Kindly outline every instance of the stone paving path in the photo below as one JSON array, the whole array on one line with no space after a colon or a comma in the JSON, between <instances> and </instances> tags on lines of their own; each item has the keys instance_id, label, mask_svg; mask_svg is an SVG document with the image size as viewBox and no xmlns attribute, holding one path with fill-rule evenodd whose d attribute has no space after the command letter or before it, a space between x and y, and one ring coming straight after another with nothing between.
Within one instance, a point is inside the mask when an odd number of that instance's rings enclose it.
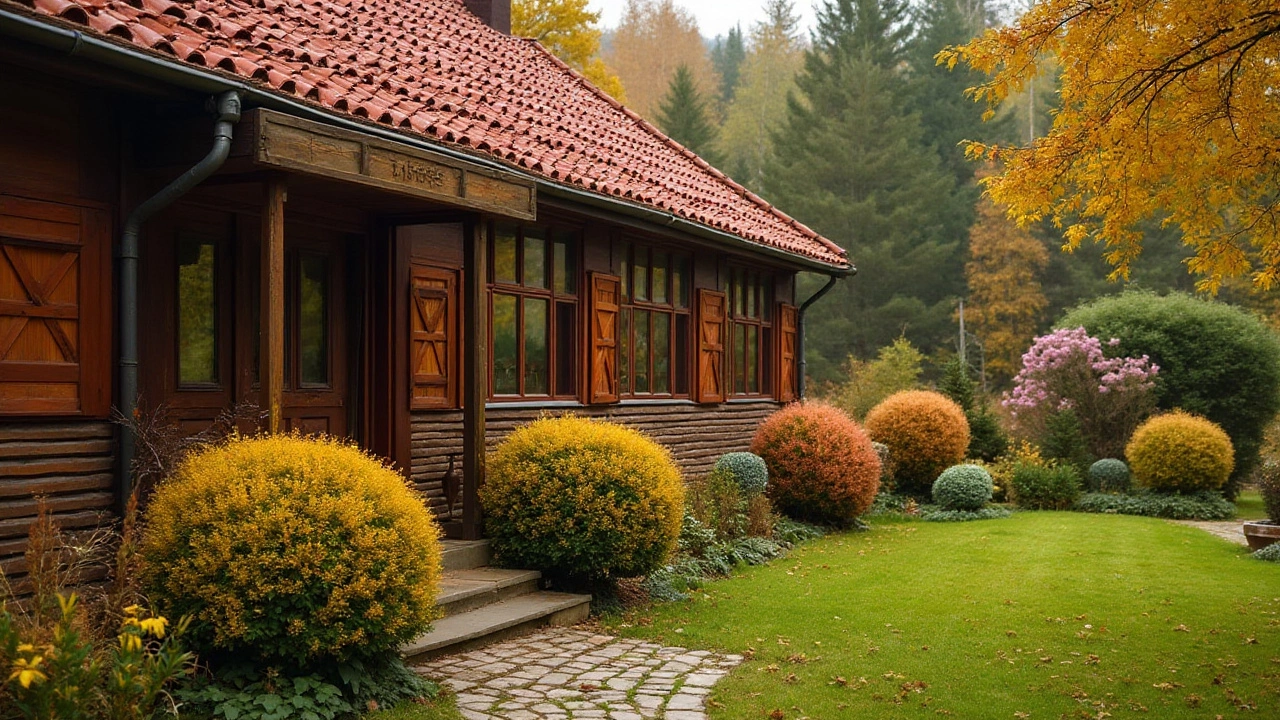
<instances>
[{"instance_id":1,"label":"stone paving path","mask_svg":"<svg viewBox=\"0 0 1280 720\"><path fill-rule=\"evenodd\" d=\"M418 671L451 687L457 694L458 706L466 720L567 720L571 718L705 720L705 702L713 685L744 659L738 655L722 655L603 635L580 627L554 628L471 652L438 658L418 667Z\"/></svg>"},{"instance_id":2,"label":"stone paving path","mask_svg":"<svg viewBox=\"0 0 1280 720\"><path fill-rule=\"evenodd\" d=\"M1224 521L1208 521L1174 520L1175 523L1199 528L1228 541L1242 545L1247 545L1247 541L1243 533L1243 521L1238 520Z\"/></svg>"}]
</instances>

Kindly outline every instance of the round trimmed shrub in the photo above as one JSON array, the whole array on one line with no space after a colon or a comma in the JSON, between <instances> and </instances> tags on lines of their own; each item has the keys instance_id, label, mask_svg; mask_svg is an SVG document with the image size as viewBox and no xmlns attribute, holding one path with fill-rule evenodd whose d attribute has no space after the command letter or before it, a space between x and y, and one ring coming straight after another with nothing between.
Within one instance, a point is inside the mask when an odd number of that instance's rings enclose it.
<instances>
[{"instance_id":1,"label":"round trimmed shrub","mask_svg":"<svg viewBox=\"0 0 1280 720\"><path fill-rule=\"evenodd\" d=\"M486 482L479 493L496 562L509 566L530 568L571 580L641 576L661 566L673 552L680 534L685 493L679 470L667 450L638 431L608 422L568 416L556 418L543 418L517 429L489 456Z\"/></svg>"},{"instance_id":2,"label":"round trimmed shrub","mask_svg":"<svg viewBox=\"0 0 1280 720\"><path fill-rule=\"evenodd\" d=\"M929 391L904 391L891 396L872 409L866 417L866 428L872 439L887 445L893 458L893 474L897 492L925 498L931 491L933 482L944 469L963 461L970 442L969 426L963 411L955 402L938 393Z\"/></svg>"},{"instance_id":3,"label":"round trimmed shrub","mask_svg":"<svg viewBox=\"0 0 1280 720\"><path fill-rule=\"evenodd\" d=\"M721 456L715 464L714 469L728 473L737 484L744 497L752 497L765 491L768 480L768 469L763 459L753 453L747 452L732 452Z\"/></svg>"},{"instance_id":4,"label":"round trimmed shrub","mask_svg":"<svg viewBox=\"0 0 1280 720\"><path fill-rule=\"evenodd\" d=\"M441 574L438 529L426 506L398 472L357 448L337 440L277 435L232 440L192 454L156 492L147 509L141 550L143 583L153 601L167 617L192 616L190 636L194 648L295 664L368 657L391 650L430 628Z\"/></svg>"},{"instance_id":5,"label":"round trimmed shrub","mask_svg":"<svg viewBox=\"0 0 1280 720\"><path fill-rule=\"evenodd\" d=\"M1014 502L1021 508L1032 510L1064 510L1070 508L1080 496L1081 486L1080 474L1074 466L1050 464L1019 463L1014 466L1011 478L1011 488Z\"/></svg>"},{"instance_id":6,"label":"round trimmed shrub","mask_svg":"<svg viewBox=\"0 0 1280 720\"><path fill-rule=\"evenodd\" d=\"M770 481L767 493L779 511L799 520L845 526L869 509L879 488L881 463L867 435L859 425L838 409L824 403L804 402L789 405L766 418L755 434L750 450L764 459L769 471Z\"/></svg>"},{"instance_id":7,"label":"round trimmed shrub","mask_svg":"<svg viewBox=\"0 0 1280 720\"><path fill-rule=\"evenodd\" d=\"M1259 466L1254 476L1269 519L1275 523L1280 523L1280 464L1270 461L1266 461Z\"/></svg>"},{"instance_id":8,"label":"round trimmed shrub","mask_svg":"<svg viewBox=\"0 0 1280 720\"><path fill-rule=\"evenodd\" d=\"M1219 489L1226 483L1234 467L1234 453L1230 438L1218 425L1204 418L1179 411L1150 418L1136 430L1125 450L1134 479L1140 485L1160 492L1190 492Z\"/></svg>"},{"instance_id":9,"label":"round trimmed shrub","mask_svg":"<svg viewBox=\"0 0 1280 720\"><path fill-rule=\"evenodd\" d=\"M1089 486L1091 490L1107 492L1127 492L1131 487L1131 474L1129 468L1123 461L1112 458L1106 458L1095 461L1089 468L1088 473Z\"/></svg>"},{"instance_id":10,"label":"round trimmed shrub","mask_svg":"<svg viewBox=\"0 0 1280 720\"><path fill-rule=\"evenodd\" d=\"M1160 368L1155 387L1157 406L1164 411L1179 409L1205 417L1220 426L1230 437L1235 451L1236 469L1223 491L1233 499L1239 483L1249 476L1258 463L1266 427L1280 410L1280 338L1252 312L1229 304L1178 293L1161 296L1149 292L1131 291L1093 301L1070 312L1059 322L1060 327L1085 327L1094 337L1118 339L1114 355L1147 356Z\"/></svg>"},{"instance_id":11,"label":"round trimmed shrub","mask_svg":"<svg viewBox=\"0 0 1280 720\"><path fill-rule=\"evenodd\" d=\"M945 510L976 511L986 505L992 498L994 485L991 475L983 467L972 464L964 464L950 467L941 474L934 483L932 489L932 498L935 503Z\"/></svg>"}]
</instances>

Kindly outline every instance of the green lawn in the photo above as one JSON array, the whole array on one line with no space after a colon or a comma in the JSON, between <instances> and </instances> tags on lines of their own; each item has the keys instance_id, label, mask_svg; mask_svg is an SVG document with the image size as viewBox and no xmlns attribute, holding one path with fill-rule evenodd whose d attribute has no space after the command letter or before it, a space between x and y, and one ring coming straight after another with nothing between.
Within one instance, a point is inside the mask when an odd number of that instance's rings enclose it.
<instances>
[{"instance_id":1,"label":"green lawn","mask_svg":"<svg viewBox=\"0 0 1280 720\"><path fill-rule=\"evenodd\" d=\"M880 522L869 532L831 536L804 546L789 557L710 585L691 602L664 605L610 621L618 632L684 646L744 653L753 657L714 689L712 718L960 717L975 718L1235 717L1242 710L1254 717L1280 716L1280 565L1252 560L1244 550L1197 529L1149 518L1045 512L1017 514L1010 519L963 523Z\"/></svg>"},{"instance_id":2,"label":"green lawn","mask_svg":"<svg viewBox=\"0 0 1280 720\"><path fill-rule=\"evenodd\" d=\"M1258 520L1267 518L1267 514L1260 495L1256 489L1250 488L1241 492L1235 503L1237 508L1236 517L1241 520Z\"/></svg>"}]
</instances>

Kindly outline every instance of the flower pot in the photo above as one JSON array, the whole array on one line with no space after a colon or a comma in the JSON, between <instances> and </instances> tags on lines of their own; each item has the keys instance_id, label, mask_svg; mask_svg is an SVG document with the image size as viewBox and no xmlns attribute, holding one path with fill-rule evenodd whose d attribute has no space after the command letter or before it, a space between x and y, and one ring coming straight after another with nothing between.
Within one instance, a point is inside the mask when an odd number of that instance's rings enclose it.
<instances>
[{"instance_id":1,"label":"flower pot","mask_svg":"<svg viewBox=\"0 0 1280 720\"><path fill-rule=\"evenodd\" d=\"M1280 540L1280 525L1271 521L1257 521L1255 522L1244 522L1243 527L1243 532L1251 549L1257 551Z\"/></svg>"}]
</instances>

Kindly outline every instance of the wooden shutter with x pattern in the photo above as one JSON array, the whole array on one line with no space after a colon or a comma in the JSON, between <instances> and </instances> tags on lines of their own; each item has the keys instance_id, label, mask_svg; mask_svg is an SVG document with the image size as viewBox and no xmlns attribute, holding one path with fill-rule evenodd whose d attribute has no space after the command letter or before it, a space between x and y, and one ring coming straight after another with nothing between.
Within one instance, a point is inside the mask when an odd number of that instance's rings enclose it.
<instances>
[{"instance_id":1,"label":"wooden shutter with x pattern","mask_svg":"<svg viewBox=\"0 0 1280 720\"><path fill-rule=\"evenodd\" d=\"M410 292L410 313L412 393L411 407L415 409L456 407L456 348L452 340L456 337L456 286L454 273L429 267L413 265Z\"/></svg>"},{"instance_id":2,"label":"wooden shutter with x pattern","mask_svg":"<svg viewBox=\"0 0 1280 720\"><path fill-rule=\"evenodd\" d=\"M590 403L616 403L619 398L617 387L618 332L620 277L597 273L592 273L591 277L590 340Z\"/></svg>"},{"instance_id":3,"label":"wooden shutter with x pattern","mask_svg":"<svg viewBox=\"0 0 1280 720\"><path fill-rule=\"evenodd\" d=\"M797 348L798 314L797 307L784 303L779 305L778 314L778 385L775 397L780 401L789 402L797 398Z\"/></svg>"},{"instance_id":4,"label":"wooden shutter with x pattern","mask_svg":"<svg viewBox=\"0 0 1280 720\"><path fill-rule=\"evenodd\" d=\"M696 401L702 403L716 403L725 401L724 380L724 358L725 346L724 341L727 295L722 292L700 289L697 293L698 360L697 364Z\"/></svg>"},{"instance_id":5,"label":"wooden shutter with x pattern","mask_svg":"<svg viewBox=\"0 0 1280 720\"><path fill-rule=\"evenodd\" d=\"M106 416L111 401L110 323L111 301L107 259L109 222L103 210L0 195L0 414L87 415Z\"/></svg>"}]
</instances>

